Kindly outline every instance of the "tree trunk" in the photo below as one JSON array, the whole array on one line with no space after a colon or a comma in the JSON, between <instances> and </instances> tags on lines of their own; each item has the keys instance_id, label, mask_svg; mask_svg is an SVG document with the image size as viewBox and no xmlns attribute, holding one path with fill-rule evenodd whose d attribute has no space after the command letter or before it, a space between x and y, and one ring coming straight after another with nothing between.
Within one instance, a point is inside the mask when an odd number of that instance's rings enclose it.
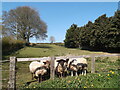
<instances>
[{"instance_id":1,"label":"tree trunk","mask_svg":"<svg viewBox=\"0 0 120 90\"><path fill-rule=\"evenodd\" d=\"M26 41L29 45L29 36L27 36L27 39Z\"/></svg>"}]
</instances>

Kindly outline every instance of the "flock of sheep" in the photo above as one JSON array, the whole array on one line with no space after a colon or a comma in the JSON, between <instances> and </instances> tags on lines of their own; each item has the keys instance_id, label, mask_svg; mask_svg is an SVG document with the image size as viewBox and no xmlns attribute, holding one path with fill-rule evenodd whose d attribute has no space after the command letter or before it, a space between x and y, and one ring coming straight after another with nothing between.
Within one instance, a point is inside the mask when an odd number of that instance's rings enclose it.
<instances>
[{"instance_id":1,"label":"flock of sheep","mask_svg":"<svg viewBox=\"0 0 120 90\"><path fill-rule=\"evenodd\" d=\"M86 75L87 71L87 60L84 58L69 58L65 59L55 59L54 64L55 74L59 77L64 77L68 75L75 76L80 75L78 74ZM48 77L46 78L50 77L50 60L43 61L41 60L40 62L36 61L31 62L29 66L30 71L32 74L32 79L34 78L38 79L38 82L41 82L44 78Z\"/></svg>"}]
</instances>

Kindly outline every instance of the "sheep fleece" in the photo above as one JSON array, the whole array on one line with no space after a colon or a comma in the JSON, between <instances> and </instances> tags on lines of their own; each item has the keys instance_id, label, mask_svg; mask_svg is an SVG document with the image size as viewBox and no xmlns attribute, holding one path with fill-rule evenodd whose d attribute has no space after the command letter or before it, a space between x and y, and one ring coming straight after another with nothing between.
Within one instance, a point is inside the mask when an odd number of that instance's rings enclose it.
<instances>
[{"instance_id":1,"label":"sheep fleece","mask_svg":"<svg viewBox=\"0 0 120 90\"><path fill-rule=\"evenodd\" d=\"M44 63L36 61L34 61L30 63L29 68L31 73L34 73L34 71L37 70L35 69L44 65Z\"/></svg>"}]
</instances>

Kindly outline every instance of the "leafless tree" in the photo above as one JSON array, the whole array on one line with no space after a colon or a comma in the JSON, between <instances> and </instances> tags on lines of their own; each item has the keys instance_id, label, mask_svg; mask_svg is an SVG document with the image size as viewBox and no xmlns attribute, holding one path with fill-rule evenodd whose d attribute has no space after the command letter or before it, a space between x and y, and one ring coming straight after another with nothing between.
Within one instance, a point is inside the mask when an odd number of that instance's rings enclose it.
<instances>
[{"instance_id":1,"label":"leafless tree","mask_svg":"<svg viewBox=\"0 0 120 90\"><path fill-rule=\"evenodd\" d=\"M50 43L54 43L55 42L55 38L56 37L52 36L50 38Z\"/></svg>"},{"instance_id":2,"label":"leafless tree","mask_svg":"<svg viewBox=\"0 0 120 90\"><path fill-rule=\"evenodd\" d=\"M18 39L21 39L27 42L28 43L29 43L29 39L33 37L36 37L36 39L41 38L42 40L46 38L47 37L46 32L47 34L47 26L41 19L38 12L34 9L30 7L26 6L21 6L23 7L18 7L15 9L13 9L7 12L5 11L4 10L2 18L3 20L3 34L12 35L16 37L16 35Z\"/></svg>"}]
</instances>

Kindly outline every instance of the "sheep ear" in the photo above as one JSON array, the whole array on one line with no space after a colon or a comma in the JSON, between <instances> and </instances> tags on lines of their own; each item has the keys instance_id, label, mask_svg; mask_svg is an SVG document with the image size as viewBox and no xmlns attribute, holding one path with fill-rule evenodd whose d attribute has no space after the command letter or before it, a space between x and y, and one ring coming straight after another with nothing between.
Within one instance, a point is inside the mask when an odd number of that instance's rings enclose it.
<instances>
[{"instance_id":1,"label":"sheep ear","mask_svg":"<svg viewBox=\"0 0 120 90\"><path fill-rule=\"evenodd\" d=\"M42 62L45 64L46 64L46 62Z\"/></svg>"},{"instance_id":2,"label":"sheep ear","mask_svg":"<svg viewBox=\"0 0 120 90\"><path fill-rule=\"evenodd\" d=\"M69 58L67 58L66 61L67 63L69 60Z\"/></svg>"}]
</instances>

